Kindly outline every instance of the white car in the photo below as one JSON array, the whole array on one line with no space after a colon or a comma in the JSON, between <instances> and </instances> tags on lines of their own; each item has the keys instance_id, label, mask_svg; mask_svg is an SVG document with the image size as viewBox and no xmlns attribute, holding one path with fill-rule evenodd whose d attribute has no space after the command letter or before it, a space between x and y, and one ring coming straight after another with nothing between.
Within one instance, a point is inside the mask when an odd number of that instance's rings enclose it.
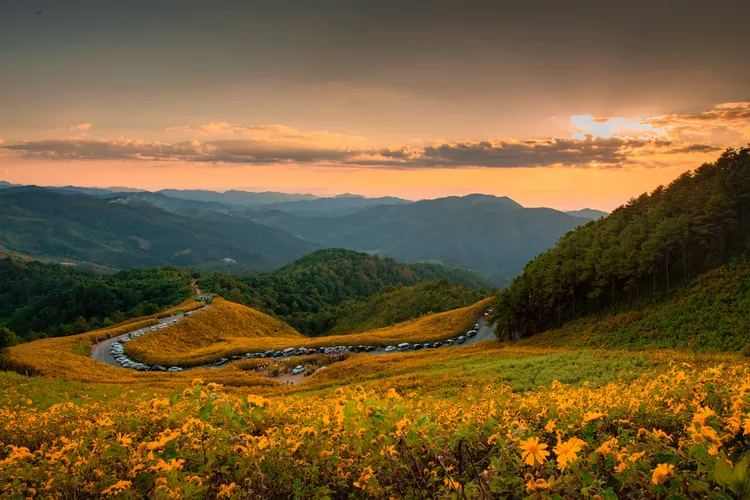
<instances>
[{"instance_id":1,"label":"white car","mask_svg":"<svg viewBox=\"0 0 750 500\"><path fill-rule=\"evenodd\" d=\"M173 366L168 369L168 372L181 372L183 369L180 367L177 366Z\"/></svg>"},{"instance_id":2,"label":"white car","mask_svg":"<svg viewBox=\"0 0 750 500\"><path fill-rule=\"evenodd\" d=\"M292 375L296 375L303 372L304 370L304 366L300 365L298 365L291 371Z\"/></svg>"},{"instance_id":3,"label":"white car","mask_svg":"<svg viewBox=\"0 0 750 500\"><path fill-rule=\"evenodd\" d=\"M390 346L388 346L385 348L385 352L392 352L397 350L397 347L392 345Z\"/></svg>"}]
</instances>

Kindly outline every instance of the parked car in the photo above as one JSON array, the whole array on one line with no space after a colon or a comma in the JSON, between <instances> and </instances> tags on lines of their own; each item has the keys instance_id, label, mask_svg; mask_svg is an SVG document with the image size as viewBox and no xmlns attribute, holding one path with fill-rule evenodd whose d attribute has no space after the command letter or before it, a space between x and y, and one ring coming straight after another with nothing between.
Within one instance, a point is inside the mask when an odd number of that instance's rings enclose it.
<instances>
[{"instance_id":1,"label":"parked car","mask_svg":"<svg viewBox=\"0 0 750 500\"><path fill-rule=\"evenodd\" d=\"M419 350L425 347L421 344L414 344L413 349L414 351Z\"/></svg>"},{"instance_id":2,"label":"parked car","mask_svg":"<svg viewBox=\"0 0 750 500\"><path fill-rule=\"evenodd\" d=\"M397 350L397 347L392 345L385 347L385 352L393 352Z\"/></svg>"},{"instance_id":3,"label":"parked car","mask_svg":"<svg viewBox=\"0 0 750 500\"><path fill-rule=\"evenodd\" d=\"M466 337L462 335L462 336L457 337L456 341L455 341L456 343L461 344L465 342L466 338Z\"/></svg>"},{"instance_id":4,"label":"parked car","mask_svg":"<svg viewBox=\"0 0 750 500\"><path fill-rule=\"evenodd\" d=\"M469 339L470 338L475 336L477 332L476 330L471 330L466 333L466 335Z\"/></svg>"},{"instance_id":5,"label":"parked car","mask_svg":"<svg viewBox=\"0 0 750 500\"><path fill-rule=\"evenodd\" d=\"M184 370L180 367L176 366L172 366L166 371L171 372L180 372Z\"/></svg>"},{"instance_id":6,"label":"parked car","mask_svg":"<svg viewBox=\"0 0 750 500\"><path fill-rule=\"evenodd\" d=\"M292 375L296 375L303 372L304 370L304 366L302 365L298 365L291 371Z\"/></svg>"},{"instance_id":7,"label":"parked car","mask_svg":"<svg viewBox=\"0 0 750 500\"><path fill-rule=\"evenodd\" d=\"M443 345L449 346L453 344L453 340L452 339L448 339L448 340L443 341Z\"/></svg>"},{"instance_id":8,"label":"parked car","mask_svg":"<svg viewBox=\"0 0 750 500\"><path fill-rule=\"evenodd\" d=\"M480 327L479 323L477 323L474 325L474 329L478 330Z\"/></svg>"},{"instance_id":9,"label":"parked car","mask_svg":"<svg viewBox=\"0 0 750 500\"><path fill-rule=\"evenodd\" d=\"M400 343L402 344L398 344L398 350L401 351L406 351L412 348L411 344L407 343Z\"/></svg>"},{"instance_id":10,"label":"parked car","mask_svg":"<svg viewBox=\"0 0 750 500\"><path fill-rule=\"evenodd\" d=\"M378 348L375 346L367 346L366 349L367 352L372 352L376 350Z\"/></svg>"}]
</instances>

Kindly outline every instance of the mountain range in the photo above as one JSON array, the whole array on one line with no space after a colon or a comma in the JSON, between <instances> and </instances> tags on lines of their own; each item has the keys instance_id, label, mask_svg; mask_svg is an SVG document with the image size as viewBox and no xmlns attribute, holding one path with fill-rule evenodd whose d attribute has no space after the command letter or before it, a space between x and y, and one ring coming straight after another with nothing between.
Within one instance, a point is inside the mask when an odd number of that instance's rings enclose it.
<instances>
[{"instance_id":1,"label":"mountain range","mask_svg":"<svg viewBox=\"0 0 750 500\"><path fill-rule=\"evenodd\" d=\"M16 186L5 183L0 186L0 219L4 230L0 238L0 247L33 257L88 262L117 269L164 265L191 266L235 272L271 270L319 248L342 248L391 256L406 262L430 262L477 271L501 286L518 274L528 260L553 246L559 238L579 225L600 217L603 212L589 209L567 213L547 208L526 208L509 198L478 194L413 202L395 197L369 198L349 194L328 198L278 193L265 193L162 190L158 192L117 190L125 188L97 188Z\"/></svg>"}]
</instances>

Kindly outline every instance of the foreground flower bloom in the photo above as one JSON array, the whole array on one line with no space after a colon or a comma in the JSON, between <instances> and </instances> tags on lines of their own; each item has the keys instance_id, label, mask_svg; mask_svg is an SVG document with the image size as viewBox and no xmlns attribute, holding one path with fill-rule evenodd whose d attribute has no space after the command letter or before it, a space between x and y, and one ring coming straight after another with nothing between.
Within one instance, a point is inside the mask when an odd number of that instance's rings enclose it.
<instances>
[{"instance_id":1,"label":"foreground flower bloom","mask_svg":"<svg viewBox=\"0 0 750 500\"><path fill-rule=\"evenodd\" d=\"M551 454L547 451L545 451L549 445L539 442L539 438L535 437L520 442L520 447L523 451L522 458L526 464L534 466L537 461L540 464L544 463L545 459Z\"/></svg>"},{"instance_id":2,"label":"foreground flower bloom","mask_svg":"<svg viewBox=\"0 0 750 500\"><path fill-rule=\"evenodd\" d=\"M557 457L557 466L562 472L570 464L574 463L577 459L577 454L585 444L583 440L573 437L564 443L560 442L553 449Z\"/></svg>"},{"instance_id":3,"label":"foreground flower bloom","mask_svg":"<svg viewBox=\"0 0 750 500\"><path fill-rule=\"evenodd\" d=\"M667 480L669 476L673 475L674 471L674 465L663 463L660 464L654 469L652 479L652 483L656 485L661 484Z\"/></svg>"}]
</instances>

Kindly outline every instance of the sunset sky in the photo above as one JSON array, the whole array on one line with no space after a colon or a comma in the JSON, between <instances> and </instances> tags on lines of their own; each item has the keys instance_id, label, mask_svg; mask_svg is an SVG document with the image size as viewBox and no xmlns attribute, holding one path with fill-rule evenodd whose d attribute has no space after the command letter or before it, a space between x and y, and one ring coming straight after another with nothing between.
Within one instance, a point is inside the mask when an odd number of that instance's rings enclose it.
<instances>
[{"instance_id":1,"label":"sunset sky","mask_svg":"<svg viewBox=\"0 0 750 500\"><path fill-rule=\"evenodd\" d=\"M331 195L348 192L372 196L392 195L415 199L480 192L508 196L527 206L610 209L718 156L724 148L750 143L749 2L587 2L531 1L527 2L293 1L144 1L6 0L0 2L0 181L38 185L125 186L147 189L180 188L267 190Z\"/></svg>"}]
</instances>

